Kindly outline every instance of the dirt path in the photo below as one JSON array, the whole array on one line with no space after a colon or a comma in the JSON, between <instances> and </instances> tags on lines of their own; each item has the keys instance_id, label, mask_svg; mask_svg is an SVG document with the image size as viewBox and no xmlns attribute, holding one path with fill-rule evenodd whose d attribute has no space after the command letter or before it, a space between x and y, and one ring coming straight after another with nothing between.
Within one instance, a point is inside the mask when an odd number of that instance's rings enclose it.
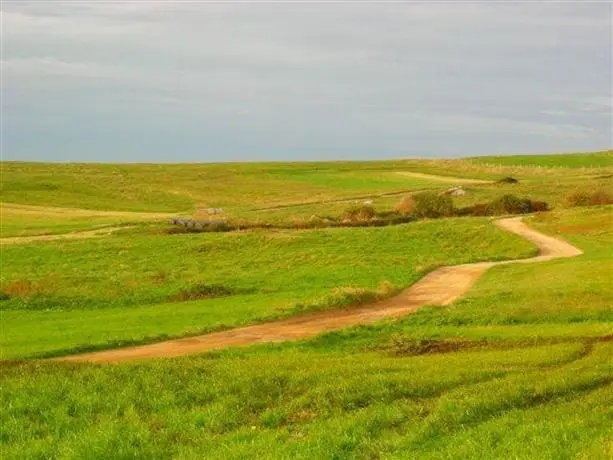
<instances>
[{"instance_id":1,"label":"dirt path","mask_svg":"<svg viewBox=\"0 0 613 460\"><path fill-rule=\"evenodd\" d=\"M369 324L387 317L395 318L407 315L426 305L448 305L465 294L488 268L497 265L515 263L533 263L557 258L578 256L583 252L564 241L543 234L530 228L518 218L510 218L494 222L499 227L526 238L537 246L541 252L538 256L528 259L497 262L486 262L444 267L432 272L397 296L368 306L343 310L326 311L283 320L194 337L172 340L148 345L69 356L57 359L64 361L114 362L166 357L173 357L233 346L244 346L257 343L276 342L308 338L329 331L359 324Z\"/></svg>"},{"instance_id":2,"label":"dirt path","mask_svg":"<svg viewBox=\"0 0 613 460\"><path fill-rule=\"evenodd\" d=\"M376 194L356 196L352 197L336 198L321 200L310 201L277 205L260 208L249 209L247 212L269 211L306 206L317 205L340 203L350 203L363 200L375 199L420 192L430 190L432 189L423 188L425 189L414 189L395 191Z\"/></svg>"},{"instance_id":3,"label":"dirt path","mask_svg":"<svg viewBox=\"0 0 613 460\"><path fill-rule=\"evenodd\" d=\"M117 211L108 211L72 208L26 205L2 202L0 208L3 216L7 216L18 215L23 216L25 215L34 217L38 216L45 217L62 217L66 218L79 217L96 217L125 218L141 220L158 219L170 217L176 215L171 213L147 212Z\"/></svg>"},{"instance_id":4,"label":"dirt path","mask_svg":"<svg viewBox=\"0 0 613 460\"><path fill-rule=\"evenodd\" d=\"M120 226L116 227L107 227L98 229L83 231L78 231L60 234L44 235L39 235L16 237L10 237L0 238L0 246L16 244L23 244L42 241L51 241L67 239L86 239L106 236L117 231L134 227L132 226Z\"/></svg>"},{"instance_id":5,"label":"dirt path","mask_svg":"<svg viewBox=\"0 0 613 460\"><path fill-rule=\"evenodd\" d=\"M444 176L413 172L400 171L396 173L396 174L408 177L446 183L453 184L491 184L492 181L476 179L454 177L450 176Z\"/></svg>"}]
</instances>

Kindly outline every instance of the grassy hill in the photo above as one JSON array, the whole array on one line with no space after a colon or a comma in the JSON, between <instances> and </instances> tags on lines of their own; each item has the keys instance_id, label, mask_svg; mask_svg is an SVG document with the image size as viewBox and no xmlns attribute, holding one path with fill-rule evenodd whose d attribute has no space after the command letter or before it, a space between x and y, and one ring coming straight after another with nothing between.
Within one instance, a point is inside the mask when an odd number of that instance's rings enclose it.
<instances>
[{"instance_id":1,"label":"grassy hill","mask_svg":"<svg viewBox=\"0 0 613 460\"><path fill-rule=\"evenodd\" d=\"M541 156L525 156L528 160L543 164L541 168L524 167L524 156L504 157L498 162L497 157L461 160L406 160L367 162L185 164L137 164L131 165L109 164L57 164L4 162L2 166L1 212L3 217L0 232L1 236L12 236L57 233L148 221L164 221L168 215L191 215L197 207L223 208L228 219L276 224L308 219L315 215L339 215L354 201L374 200L375 209L389 212L405 194L420 190L443 190L455 185L463 185L470 193L458 200L459 207L489 200L506 193L523 195L558 206L563 204L565 195L577 189L605 189L613 194L613 168L611 152L603 153ZM507 175L518 179L519 183L509 187L494 183ZM583 167L595 164L600 167Z\"/></svg>"},{"instance_id":2,"label":"grassy hill","mask_svg":"<svg viewBox=\"0 0 613 460\"><path fill-rule=\"evenodd\" d=\"M1 385L0 432L3 458L189 458L234 459L247 458L610 459L613 453L613 287L610 276L613 265L613 206L569 207L564 196L575 189L610 189L612 168L506 166L483 164L471 159L299 165L43 165L7 163L9 189L3 189L3 235L47 233L131 223L132 227L98 239L43 241L2 245ZM536 253L532 243L496 228L486 216L424 220L382 228L265 229L227 233L167 234L162 213L186 211L200 200L226 206L231 217L280 223L321 213L340 214L350 203L328 201L425 187L440 191L455 183L424 175L492 181L511 174L519 184L465 183L468 195L453 199L459 207L508 193L548 200L555 209L525 218L530 226L567 240L584 251L582 256L533 264L504 265L491 268L465 297L446 307L432 305L404 318L341 330L299 342L259 345L179 358L110 365L70 364L31 358L161 340L326 309L346 308L392 294L438 266L476 261L526 257ZM375 209L390 210L403 194L375 198ZM199 174L210 178L210 189L190 185ZM307 203L263 212L251 209ZM40 179L58 187L41 191Z\"/></svg>"},{"instance_id":3,"label":"grassy hill","mask_svg":"<svg viewBox=\"0 0 613 460\"><path fill-rule=\"evenodd\" d=\"M53 164L8 162L3 165L3 180L2 201L22 204L107 210L172 212L191 211L196 204L213 207L228 207L247 209L264 205L270 206L295 202L322 200L424 188L434 185L432 181L398 175L396 171L402 169L403 163L399 161L383 162L285 163L195 164L137 164L133 165L103 164Z\"/></svg>"}]
</instances>

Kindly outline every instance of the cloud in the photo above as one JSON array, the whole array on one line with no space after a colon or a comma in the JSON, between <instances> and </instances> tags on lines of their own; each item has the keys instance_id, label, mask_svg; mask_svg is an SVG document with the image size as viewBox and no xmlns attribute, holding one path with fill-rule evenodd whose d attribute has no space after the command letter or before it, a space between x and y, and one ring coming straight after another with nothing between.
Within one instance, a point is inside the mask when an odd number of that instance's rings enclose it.
<instances>
[{"instance_id":1,"label":"cloud","mask_svg":"<svg viewBox=\"0 0 613 460\"><path fill-rule=\"evenodd\" d=\"M115 2L22 2L3 5L7 47L2 65L6 78L9 148L6 157L47 159L61 151L64 158L89 160L104 159L185 160L249 159L250 152L257 151L267 158L392 156L405 151L450 155L486 153L503 145L512 151L587 149L609 147L611 118L610 5L589 3L475 3L339 4ZM154 141L161 138L183 140L171 159ZM84 150L81 137L62 132L69 129L89 132L91 141ZM109 159L108 150L124 152Z\"/></svg>"}]
</instances>

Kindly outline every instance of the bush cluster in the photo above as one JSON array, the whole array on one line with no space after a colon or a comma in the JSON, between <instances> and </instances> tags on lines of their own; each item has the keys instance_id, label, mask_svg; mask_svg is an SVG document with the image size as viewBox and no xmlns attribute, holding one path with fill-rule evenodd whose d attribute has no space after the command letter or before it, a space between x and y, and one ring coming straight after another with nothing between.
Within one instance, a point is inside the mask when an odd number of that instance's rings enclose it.
<instances>
[{"instance_id":1,"label":"bush cluster","mask_svg":"<svg viewBox=\"0 0 613 460\"><path fill-rule=\"evenodd\" d=\"M181 302L201 299L221 297L233 295L235 293L233 289L222 285L200 283L195 285L184 288L169 297L169 301L174 301Z\"/></svg>"},{"instance_id":2,"label":"bush cluster","mask_svg":"<svg viewBox=\"0 0 613 460\"><path fill-rule=\"evenodd\" d=\"M466 216L491 216L513 214L525 214L535 212L547 211L549 207L547 203L542 201L536 201L525 198L520 198L513 195L504 195L488 203L483 203L459 209L457 215Z\"/></svg>"},{"instance_id":3,"label":"bush cluster","mask_svg":"<svg viewBox=\"0 0 613 460\"><path fill-rule=\"evenodd\" d=\"M358 206L354 206L347 209L344 213L342 220L347 222L366 221L372 220L376 217L376 213L373 207L369 205L362 205Z\"/></svg>"},{"instance_id":4,"label":"bush cluster","mask_svg":"<svg viewBox=\"0 0 613 460\"><path fill-rule=\"evenodd\" d=\"M399 214L404 215L409 215L413 213L415 209L415 201L412 195L407 195L395 206L394 211Z\"/></svg>"},{"instance_id":5,"label":"bush cluster","mask_svg":"<svg viewBox=\"0 0 613 460\"><path fill-rule=\"evenodd\" d=\"M354 208L351 208L350 212L345 212L341 218L329 216L313 216L308 220L296 220L289 222L277 224L243 221L245 220L225 222L221 224L204 225L187 227L182 225L172 225L162 230L165 234L207 233L208 232L225 232L245 230L270 229L309 229L343 227L380 227L411 222L415 220L415 217L408 215L402 215L395 212L386 212L376 213L373 208L373 214L369 211L352 214Z\"/></svg>"},{"instance_id":6,"label":"bush cluster","mask_svg":"<svg viewBox=\"0 0 613 460\"><path fill-rule=\"evenodd\" d=\"M419 218L436 218L452 216L456 214L451 196L446 195L442 195L435 192L424 192L413 195L414 205L413 215Z\"/></svg>"},{"instance_id":7,"label":"bush cluster","mask_svg":"<svg viewBox=\"0 0 613 460\"><path fill-rule=\"evenodd\" d=\"M496 183L501 184L515 184L519 182L518 180L510 176L508 176L496 181Z\"/></svg>"},{"instance_id":8,"label":"bush cluster","mask_svg":"<svg viewBox=\"0 0 613 460\"><path fill-rule=\"evenodd\" d=\"M609 193L602 189L590 190L592 191L584 190L576 190L568 194L565 198L565 202L568 207L586 206L590 206L608 204L613 204L613 196Z\"/></svg>"},{"instance_id":9,"label":"bush cluster","mask_svg":"<svg viewBox=\"0 0 613 460\"><path fill-rule=\"evenodd\" d=\"M401 201L396 205L393 211L383 212L376 212L371 205L359 205L348 207L340 217L315 215L308 219L295 219L290 222L275 224L239 220L226 222L200 223L193 225L173 225L164 231L169 234L212 232L225 232L239 230L270 229L308 229L338 227L377 227L407 223L419 218L437 218L457 216L491 216L513 214L523 214L548 210L550 206L546 202L520 198L510 194L504 195L490 202L477 204L459 209L454 207L452 197L448 195L434 192L422 192L403 197ZM609 195L601 194L595 194L586 198L582 195L573 196L573 202L586 203L592 203L596 201L600 204L613 202Z\"/></svg>"}]
</instances>

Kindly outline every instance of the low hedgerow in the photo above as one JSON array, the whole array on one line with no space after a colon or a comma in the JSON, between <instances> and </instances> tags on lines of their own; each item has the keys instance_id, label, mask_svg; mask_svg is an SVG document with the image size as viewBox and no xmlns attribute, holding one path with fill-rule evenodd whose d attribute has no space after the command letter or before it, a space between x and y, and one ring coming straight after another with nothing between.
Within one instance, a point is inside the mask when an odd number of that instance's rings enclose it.
<instances>
[{"instance_id":1,"label":"low hedgerow","mask_svg":"<svg viewBox=\"0 0 613 460\"><path fill-rule=\"evenodd\" d=\"M613 195L602 189L590 190L592 191L584 190L576 190L566 195L565 202L568 207L589 206L608 204L613 204Z\"/></svg>"},{"instance_id":2,"label":"low hedgerow","mask_svg":"<svg viewBox=\"0 0 613 460\"><path fill-rule=\"evenodd\" d=\"M209 223L205 222L194 222L192 225L191 221L188 225L178 224L174 224L166 229L166 234L178 234L195 233L218 232L227 232L239 229L239 227L227 222L213 222Z\"/></svg>"},{"instance_id":3,"label":"low hedgerow","mask_svg":"<svg viewBox=\"0 0 613 460\"><path fill-rule=\"evenodd\" d=\"M352 222L359 221L368 221L373 219L376 217L376 213L373 207L368 205L361 205L348 208L344 213L343 217L343 221L348 221Z\"/></svg>"},{"instance_id":4,"label":"low hedgerow","mask_svg":"<svg viewBox=\"0 0 613 460\"><path fill-rule=\"evenodd\" d=\"M513 195L504 195L488 203L488 215L520 214L523 214L532 212L532 207L531 200L517 197Z\"/></svg>"},{"instance_id":5,"label":"low hedgerow","mask_svg":"<svg viewBox=\"0 0 613 460\"><path fill-rule=\"evenodd\" d=\"M490 216L514 214L524 214L536 212L540 212L550 210L547 202L531 200L526 198L520 198L513 195L504 195L488 203L483 203L459 209L457 213L462 216Z\"/></svg>"}]
</instances>

